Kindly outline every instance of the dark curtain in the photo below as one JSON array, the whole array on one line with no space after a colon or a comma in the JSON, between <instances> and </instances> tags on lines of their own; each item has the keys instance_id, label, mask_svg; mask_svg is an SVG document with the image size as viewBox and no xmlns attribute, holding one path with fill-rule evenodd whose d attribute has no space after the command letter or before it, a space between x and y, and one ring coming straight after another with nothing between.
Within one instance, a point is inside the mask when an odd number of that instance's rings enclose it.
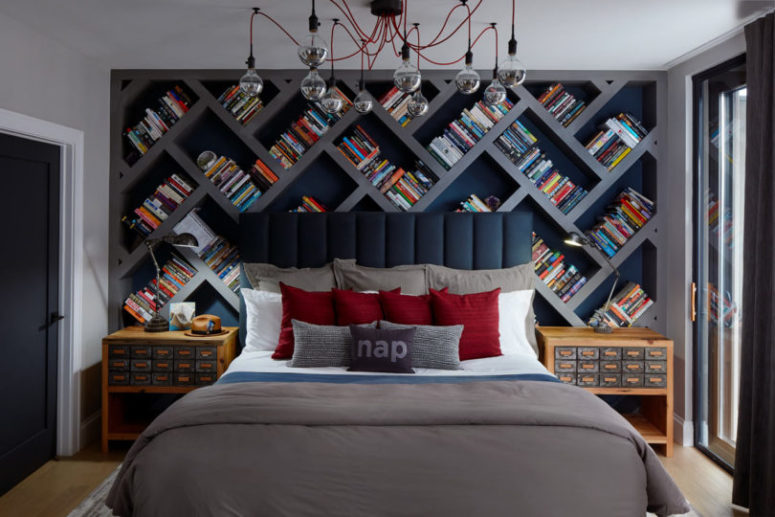
<instances>
[{"instance_id":1,"label":"dark curtain","mask_svg":"<svg viewBox=\"0 0 775 517\"><path fill-rule=\"evenodd\" d=\"M733 503L749 508L752 516L775 516L775 252L775 62L775 14L770 14L747 25L745 31L747 51L746 174L745 181L744 236L745 252L743 263L742 346L740 398L733 496Z\"/></svg>"}]
</instances>

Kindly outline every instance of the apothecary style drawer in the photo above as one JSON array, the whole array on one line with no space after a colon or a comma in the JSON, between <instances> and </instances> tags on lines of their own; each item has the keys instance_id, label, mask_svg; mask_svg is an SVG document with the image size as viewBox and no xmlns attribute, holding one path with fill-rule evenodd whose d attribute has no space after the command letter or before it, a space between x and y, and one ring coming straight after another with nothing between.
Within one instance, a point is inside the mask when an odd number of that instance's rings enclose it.
<instances>
[{"instance_id":1,"label":"apothecary style drawer","mask_svg":"<svg viewBox=\"0 0 775 517\"><path fill-rule=\"evenodd\" d=\"M131 385L151 385L151 374L144 372L131 372Z\"/></svg>"},{"instance_id":2,"label":"apothecary style drawer","mask_svg":"<svg viewBox=\"0 0 775 517\"><path fill-rule=\"evenodd\" d=\"M127 371L130 367L130 363L128 359L108 359L108 369L111 371Z\"/></svg>"},{"instance_id":3,"label":"apothecary style drawer","mask_svg":"<svg viewBox=\"0 0 775 517\"><path fill-rule=\"evenodd\" d=\"M577 352L577 358L580 360L598 360L600 351L599 347L578 347Z\"/></svg>"},{"instance_id":4,"label":"apothecary style drawer","mask_svg":"<svg viewBox=\"0 0 775 517\"><path fill-rule=\"evenodd\" d=\"M130 354L130 350L128 345L109 345L108 349L109 357L122 358L129 358Z\"/></svg>"},{"instance_id":5,"label":"apothecary style drawer","mask_svg":"<svg viewBox=\"0 0 775 517\"><path fill-rule=\"evenodd\" d=\"M644 347L622 347L622 360L644 360Z\"/></svg>"},{"instance_id":6,"label":"apothecary style drawer","mask_svg":"<svg viewBox=\"0 0 775 517\"><path fill-rule=\"evenodd\" d=\"M643 386L643 374L637 374L623 373L621 380L621 386L624 387L635 388L639 388Z\"/></svg>"},{"instance_id":7,"label":"apothecary style drawer","mask_svg":"<svg viewBox=\"0 0 775 517\"><path fill-rule=\"evenodd\" d=\"M131 348L131 357L134 359L151 359L151 350L152 350L151 346L145 345L133 345Z\"/></svg>"},{"instance_id":8,"label":"apothecary style drawer","mask_svg":"<svg viewBox=\"0 0 775 517\"><path fill-rule=\"evenodd\" d=\"M617 373L600 373L600 387L619 387L621 384L621 374Z\"/></svg>"},{"instance_id":9,"label":"apothecary style drawer","mask_svg":"<svg viewBox=\"0 0 775 517\"><path fill-rule=\"evenodd\" d=\"M622 371L626 373L644 373L644 361L638 361L626 360L622 362Z\"/></svg>"},{"instance_id":10,"label":"apothecary style drawer","mask_svg":"<svg viewBox=\"0 0 775 517\"><path fill-rule=\"evenodd\" d=\"M130 374L129 372L108 372L108 385L129 385Z\"/></svg>"},{"instance_id":11,"label":"apothecary style drawer","mask_svg":"<svg viewBox=\"0 0 775 517\"><path fill-rule=\"evenodd\" d=\"M189 346L175 346L174 349L174 357L177 359L195 359L195 347Z\"/></svg>"},{"instance_id":12,"label":"apothecary style drawer","mask_svg":"<svg viewBox=\"0 0 775 517\"><path fill-rule=\"evenodd\" d=\"M579 374L593 373L597 373L599 370L599 361L591 360L579 360L577 364L577 370Z\"/></svg>"},{"instance_id":13,"label":"apothecary style drawer","mask_svg":"<svg viewBox=\"0 0 775 517\"><path fill-rule=\"evenodd\" d=\"M178 385L191 385L195 384L195 375L192 371L192 373L173 373L173 384Z\"/></svg>"},{"instance_id":14,"label":"apothecary style drawer","mask_svg":"<svg viewBox=\"0 0 775 517\"><path fill-rule=\"evenodd\" d=\"M162 372L168 372L173 371L174 363L172 359L158 359L153 361L153 371Z\"/></svg>"},{"instance_id":15,"label":"apothecary style drawer","mask_svg":"<svg viewBox=\"0 0 775 517\"><path fill-rule=\"evenodd\" d=\"M564 383L569 384L576 384L576 374L574 373L565 372L563 373L559 373L556 375L559 380Z\"/></svg>"},{"instance_id":16,"label":"apothecary style drawer","mask_svg":"<svg viewBox=\"0 0 775 517\"><path fill-rule=\"evenodd\" d=\"M644 386L651 388L661 388L666 387L667 383L667 376L663 374L645 374L644 377Z\"/></svg>"},{"instance_id":17,"label":"apothecary style drawer","mask_svg":"<svg viewBox=\"0 0 775 517\"><path fill-rule=\"evenodd\" d=\"M196 367L196 361L192 360L174 360L174 372L191 372L195 371Z\"/></svg>"},{"instance_id":18,"label":"apothecary style drawer","mask_svg":"<svg viewBox=\"0 0 775 517\"><path fill-rule=\"evenodd\" d=\"M667 360L667 347L649 347L651 348L646 348L645 353L645 358L651 360Z\"/></svg>"},{"instance_id":19,"label":"apothecary style drawer","mask_svg":"<svg viewBox=\"0 0 775 517\"><path fill-rule=\"evenodd\" d=\"M585 374L579 373L577 376L577 380L576 385L581 386L590 387L599 385L599 376L597 373L591 374Z\"/></svg>"},{"instance_id":20,"label":"apothecary style drawer","mask_svg":"<svg viewBox=\"0 0 775 517\"><path fill-rule=\"evenodd\" d=\"M667 365L666 361L656 361L647 360L645 363L645 373L658 373L665 374L667 371Z\"/></svg>"},{"instance_id":21,"label":"apothecary style drawer","mask_svg":"<svg viewBox=\"0 0 775 517\"><path fill-rule=\"evenodd\" d=\"M168 386L172 384L172 373L164 372L153 372L152 375L152 384L159 386Z\"/></svg>"},{"instance_id":22,"label":"apothecary style drawer","mask_svg":"<svg viewBox=\"0 0 775 517\"><path fill-rule=\"evenodd\" d=\"M600 362L600 373L617 373L621 372L622 367L621 365L621 361L615 360L605 360Z\"/></svg>"},{"instance_id":23,"label":"apothecary style drawer","mask_svg":"<svg viewBox=\"0 0 775 517\"><path fill-rule=\"evenodd\" d=\"M614 360L621 360L621 347L600 347L600 359L609 361Z\"/></svg>"},{"instance_id":24,"label":"apothecary style drawer","mask_svg":"<svg viewBox=\"0 0 775 517\"><path fill-rule=\"evenodd\" d=\"M571 360L576 359L576 347L555 347L555 359L564 359Z\"/></svg>"},{"instance_id":25,"label":"apothecary style drawer","mask_svg":"<svg viewBox=\"0 0 775 517\"><path fill-rule=\"evenodd\" d=\"M207 372L208 373L215 373L217 369L216 361L212 360L196 360L196 371L203 373Z\"/></svg>"},{"instance_id":26,"label":"apothecary style drawer","mask_svg":"<svg viewBox=\"0 0 775 517\"><path fill-rule=\"evenodd\" d=\"M196 348L196 359L210 359L214 360L217 356L217 347L206 347L200 346Z\"/></svg>"},{"instance_id":27,"label":"apothecary style drawer","mask_svg":"<svg viewBox=\"0 0 775 517\"><path fill-rule=\"evenodd\" d=\"M149 359L131 359L131 371L136 372L134 371L141 372L147 372L151 371L152 367L152 361Z\"/></svg>"},{"instance_id":28,"label":"apothecary style drawer","mask_svg":"<svg viewBox=\"0 0 775 517\"><path fill-rule=\"evenodd\" d=\"M196 373L196 385L209 385L214 383L216 379L216 373Z\"/></svg>"},{"instance_id":29,"label":"apothecary style drawer","mask_svg":"<svg viewBox=\"0 0 775 517\"><path fill-rule=\"evenodd\" d=\"M153 359L173 359L173 347L169 346L153 346Z\"/></svg>"},{"instance_id":30,"label":"apothecary style drawer","mask_svg":"<svg viewBox=\"0 0 775 517\"><path fill-rule=\"evenodd\" d=\"M577 361L560 360L556 360L554 364L554 368L555 372L576 372L577 368Z\"/></svg>"}]
</instances>

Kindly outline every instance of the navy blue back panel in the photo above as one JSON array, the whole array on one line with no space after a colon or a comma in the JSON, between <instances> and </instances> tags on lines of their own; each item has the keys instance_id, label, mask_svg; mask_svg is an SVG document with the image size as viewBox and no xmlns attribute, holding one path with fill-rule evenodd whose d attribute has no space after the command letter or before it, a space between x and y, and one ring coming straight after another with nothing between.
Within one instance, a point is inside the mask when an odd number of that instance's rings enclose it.
<instances>
[{"instance_id":1,"label":"navy blue back panel","mask_svg":"<svg viewBox=\"0 0 775 517\"><path fill-rule=\"evenodd\" d=\"M320 267L336 258L355 258L358 264L374 267L391 267L397 265L431 263L459 269L498 269L529 262L531 257L532 212L522 209L507 213L423 213L337 212L317 214L278 212L245 213L240 215L240 254L244 262L270 263L282 267ZM244 345L245 307L241 299L240 314L240 338ZM248 286L246 279L242 274L241 281L243 286Z\"/></svg>"}]
</instances>

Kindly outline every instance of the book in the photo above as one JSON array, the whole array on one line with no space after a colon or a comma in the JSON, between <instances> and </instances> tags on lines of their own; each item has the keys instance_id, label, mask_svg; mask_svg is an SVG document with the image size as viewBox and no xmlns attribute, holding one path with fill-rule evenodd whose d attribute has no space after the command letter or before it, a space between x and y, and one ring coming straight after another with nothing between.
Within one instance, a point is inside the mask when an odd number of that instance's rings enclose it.
<instances>
[{"instance_id":1,"label":"book","mask_svg":"<svg viewBox=\"0 0 775 517\"><path fill-rule=\"evenodd\" d=\"M240 212L244 212L273 184L279 179L263 161L257 158L248 172L243 171L233 160L225 156L220 156L208 169L204 171L204 175L223 193Z\"/></svg>"},{"instance_id":2,"label":"book","mask_svg":"<svg viewBox=\"0 0 775 517\"><path fill-rule=\"evenodd\" d=\"M566 263L566 257L558 251L551 248L540 236L532 232L532 258L536 274L563 302L567 303L586 281L586 277L574 265ZM577 286L576 291L572 289Z\"/></svg>"},{"instance_id":3,"label":"book","mask_svg":"<svg viewBox=\"0 0 775 517\"><path fill-rule=\"evenodd\" d=\"M560 83L556 83L547 87L543 93L538 97L538 101L546 108L548 112L566 128L583 112L586 107L585 101L578 99L572 94L566 90L564 86Z\"/></svg>"},{"instance_id":4,"label":"book","mask_svg":"<svg viewBox=\"0 0 775 517\"><path fill-rule=\"evenodd\" d=\"M242 91L238 84L230 86L218 97L217 101L241 124L246 125L260 112L263 107L261 99L257 96L251 96Z\"/></svg>"},{"instance_id":5,"label":"book","mask_svg":"<svg viewBox=\"0 0 775 517\"><path fill-rule=\"evenodd\" d=\"M170 257L161 267L161 280L159 284L158 301L159 309L168 303L183 286L197 273L196 269L181 256L173 251ZM142 325L152 318L156 309L156 278L154 277L146 286L131 294L125 299L123 309Z\"/></svg>"},{"instance_id":6,"label":"book","mask_svg":"<svg viewBox=\"0 0 775 517\"><path fill-rule=\"evenodd\" d=\"M639 284L633 282L629 282L612 298L608 307L598 309L589 320L590 326L607 325L615 328L632 326L654 303Z\"/></svg>"},{"instance_id":7,"label":"book","mask_svg":"<svg viewBox=\"0 0 775 517\"><path fill-rule=\"evenodd\" d=\"M655 203L630 187L620 192L592 229L588 229L585 233L595 245L609 257L613 257L627 242L633 235L649 221L654 214L656 209Z\"/></svg>"},{"instance_id":8,"label":"book","mask_svg":"<svg viewBox=\"0 0 775 517\"><path fill-rule=\"evenodd\" d=\"M642 125L631 113L620 113L614 117L610 117L600 126L598 131L586 145L586 150L610 171L614 169L648 133Z\"/></svg>"},{"instance_id":9,"label":"book","mask_svg":"<svg viewBox=\"0 0 775 517\"><path fill-rule=\"evenodd\" d=\"M301 212L318 213L327 212L328 210L324 205L315 199L311 196L303 195L300 205L296 208L289 211L292 212Z\"/></svg>"},{"instance_id":10,"label":"book","mask_svg":"<svg viewBox=\"0 0 775 517\"><path fill-rule=\"evenodd\" d=\"M194 190L192 181L178 174L174 174L162 182L151 195L144 199L141 204L134 209L132 214L122 217L122 221L130 229L138 233L143 237L147 237L163 223L185 200Z\"/></svg>"}]
</instances>

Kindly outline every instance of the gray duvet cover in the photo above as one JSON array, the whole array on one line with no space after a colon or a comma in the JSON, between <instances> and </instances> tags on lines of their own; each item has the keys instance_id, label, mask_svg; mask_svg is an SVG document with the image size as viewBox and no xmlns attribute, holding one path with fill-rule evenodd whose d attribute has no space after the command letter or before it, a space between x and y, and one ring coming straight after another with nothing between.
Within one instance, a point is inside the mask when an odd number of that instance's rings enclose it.
<instances>
[{"instance_id":1,"label":"gray duvet cover","mask_svg":"<svg viewBox=\"0 0 775 517\"><path fill-rule=\"evenodd\" d=\"M662 515L688 513L689 506L648 445L624 419L598 398L578 388L555 383L528 381L409 385L349 385L313 383L234 383L198 389L178 401L152 423L130 449L107 503L119 516L295 516L318 515L345 516L644 516L647 510Z\"/></svg>"}]
</instances>

